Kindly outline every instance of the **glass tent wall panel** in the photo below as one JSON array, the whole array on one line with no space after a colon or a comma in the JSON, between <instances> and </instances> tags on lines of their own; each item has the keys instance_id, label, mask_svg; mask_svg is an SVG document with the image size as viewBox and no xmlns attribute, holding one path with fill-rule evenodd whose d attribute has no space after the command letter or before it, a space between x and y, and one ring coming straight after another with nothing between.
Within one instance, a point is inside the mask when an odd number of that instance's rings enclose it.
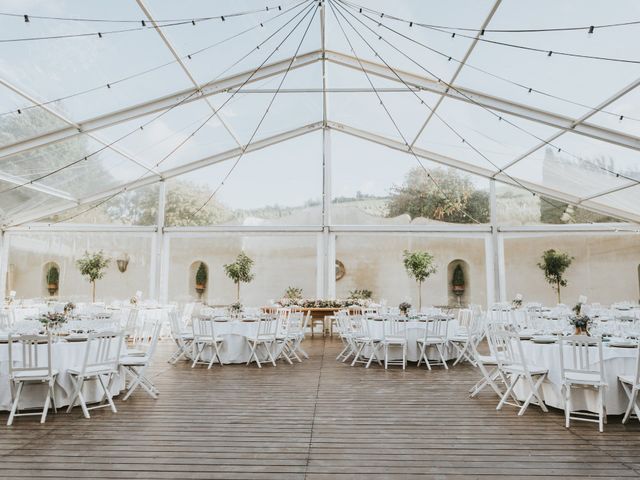
<instances>
[{"instance_id":1,"label":"glass tent wall panel","mask_svg":"<svg viewBox=\"0 0 640 480\"><path fill-rule=\"evenodd\" d=\"M538 302L551 306L558 302L554 289L545 281L543 273L537 265L546 249L556 249L575 257L571 265L566 271L567 287L561 288L561 301L572 307L580 295L586 295L589 302L596 302L608 305L614 302L626 300L636 302L640 296L638 270L640 263L640 243L638 234L608 233L564 233L519 235L516 237L504 236L504 257L506 273L506 300L511 300L519 293L523 294L526 302Z\"/></svg>"},{"instance_id":2,"label":"glass tent wall panel","mask_svg":"<svg viewBox=\"0 0 640 480\"><path fill-rule=\"evenodd\" d=\"M576 118L590 111L590 109L533 92L528 94L528 88L533 88L592 108L638 78L639 72L637 65L627 63L609 62L556 55L548 56L547 51L561 51L586 55L632 59L637 59L636 42L637 29L632 25L625 27L598 29L590 36L586 30L537 33L498 33L486 32L483 39L539 48L544 52L534 52L492 44L482 41L478 44L469 60L469 64L519 83L526 88L515 87L469 68L464 69L459 81L461 85L515 101ZM542 0L529 7L523 15L521 2L502 2L488 28L501 29L529 28L542 25L546 28L567 27L567 18L575 26L624 22L639 15L638 3L631 0L616 2L616 8L612 9L610 3L591 0L580 2L557 2L553 0Z\"/></svg>"},{"instance_id":3,"label":"glass tent wall panel","mask_svg":"<svg viewBox=\"0 0 640 480\"><path fill-rule=\"evenodd\" d=\"M34 105L5 86L0 85L0 146L8 145L38 135L47 133L60 128L66 127L67 124L41 107L34 107ZM17 112L19 108L21 113Z\"/></svg>"},{"instance_id":4,"label":"glass tent wall panel","mask_svg":"<svg viewBox=\"0 0 640 480\"><path fill-rule=\"evenodd\" d=\"M469 39L459 38L452 42L449 35L395 21L387 17L380 19L379 15L367 13L359 14L357 8L349 8L345 11L339 8L337 16L353 47L357 56L364 60L380 63L389 63L393 68L423 75L428 75L421 66L426 66L431 73L445 79L449 79L457 67L454 62L448 62L448 56L462 58L471 43ZM425 9L424 3L419 0L391 3L380 0L366 2L366 7L399 17L426 23L443 25L460 24L473 28L479 27L491 8L491 2L467 0L458 0L446 3L450 8L433 8ZM327 48L353 55L332 9L327 7ZM379 22L428 47L426 48L383 27L378 27ZM378 57L351 27L350 22L379 55ZM379 35L410 58L407 58L382 40L377 39ZM369 31L359 20L368 26Z\"/></svg>"},{"instance_id":5,"label":"glass tent wall panel","mask_svg":"<svg viewBox=\"0 0 640 480\"><path fill-rule=\"evenodd\" d=\"M530 192L521 188L496 182L496 197L497 219L498 224L508 226L548 224L579 224L618 222L624 221L613 216L594 212L584 207L570 206L566 203L538 195L534 195Z\"/></svg>"},{"instance_id":6,"label":"glass tent wall panel","mask_svg":"<svg viewBox=\"0 0 640 480\"><path fill-rule=\"evenodd\" d=\"M412 155L394 150L374 143L336 132L331 138L332 144L332 223L346 225L401 225L431 223L475 223L458 209L450 208L446 199L454 200L466 212L481 223L489 223L488 180L421 159L421 163L437 180L439 188L427 178L426 174ZM444 197L441 192L447 192Z\"/></svg>"},{"instance_id":7,"label":"glass tent wall panel","mask_svg":"<svg viewBox=\"0 0 640 480\"><path fill-rule=\"evenodd\" d=\"M494 115L482 107L475 104L452 99L445 99L440 106L417 142L417 146L452 158L495 171L509 163L513 159L523 154L543 139L555 133L556 129L499 112Z\"/></svg>"},{"instance_id":8,"label":"glass tent wall panel","mask_svg":"<svg viewBox=\"0 0 640 480\"><path fill-rule=\"evenodd\" d=\"M74 206L73 202L35 190L24 187L16 188L16 184L0 181L0 223L11 225L18 218L31 212L54 207L64 208Z\"/></svg>"},{"instance_id":9,"label":"glass tent wall panel","mask_svg":"<svg viewBox=\"0 0 640 480\"><path fill-rule=\"evenodd\" d=\"M234 148L237 144L221 122L204 100L197 100L163 112L159 112L129 121L101 130L98 135L110 142L117 142L116 146L125 150L133 157L151 167L161 171L214 154ZM223 118L227 109L223 108L220 112ZM144 124L144 129L139 129Z\"/></svg>"},{"instance_id":10,"label":"glass tent wall panel","mask_svg":"<svg viewBox=\"0 0 640 480\"><path fill-rule=\"evenodd\" d=\"M604 111L596 113L587 121L606 128L626 133L640 138L640 88L636 88L605 108Z\"/></svg>"},{"instance_id":11,"label":"glass tent wall panel","mask_svg":"<svg viewBox=\"0 0 640 480\"><path fill-rule=\"evenodd\" d=\"M321 223L322 173L322 136L320 132L313 132L296 138L244 155L234 167L237 157L186 174L167 181L167 199L166 226L213 225L223 224L236 225L317 225ZM209 198L209 202L201 211L197 212ZM215 197L210 196L220 187Z\"/></svg>"},{"instance_id":12,"label":"glass tent wall panel","mask_svg":"<svg viewBox=\"0 0 640 480\"><path fill-rule=\"evenodd\" d=\"M188 80L175 64L138 78L107 88L107 84L173 60L172 56L152 27L144 30L115 34L104 33L101 39L97 35L82 37L4 44L2 48L2 60L12 68L3 68L3 74L6 79L29 92L36 94L39 101L48 101L68 96L74 93L97 87L104 87L94 92L60 101L55 107L76 121L137 103L188 87ZM101 30L115 30L131 28L132 24L101 24L93 22L40 20L35 18L27 24L21 17L3 17L0 21L0 29L3 33L3 38L20 38L97 32ZM109 3L64 1L54 3L44 2L31 9L31 14L83 18L129 18L138 20L144 17L135 2L116 0Z\"/></svg>"},{"instance_id":13,"label":"glass tent wall panel","mask_svg":"<svg viewBox=\"0 0 640 480\"><path fill-rule=\"evenodd\" d=\"M97 301L127 300L139 290L143 291L143 296L148 298L150 285L152 253L151 255L152 234L90 232L65 232L27 233L11 232L6 234L9 244L7 291L16 290L18 298L31 298L47 296L43 279L45 265L50 262L56 262L60 267L60 280L58 296L65 300L86 302L91 300L91 284L80 275L75 263L86 251L93 252L102 250L111 261L104 278L97 282L96 297ZM116 258L126 253L130 259L126 272L122 273L117 269Z\"/></svg>"},{"instance_id":14,"label":"glass tent wall panel","mask_svg":"<svg viewBox=\"0 0 640 480\"><path fill-rule=\"evenodd\" d=\"M508 168L506 173L517 179L526 181L580 198L584 198L607 189L623 185L628 181L608 171L615 171L615 165L620 164L611 156L600 155L596 150L587 150L589 142L580 150L564 148L567 143L563 136L554 142L554 146L561 148L561 153L550 147L542 148ZM611 153L618 151L621 147L605 144ZM566 152L570 152L576 156L571 156Z\"/></svg>"},{"instance_id":15,"label":"glass tent wall panel","mask_svg":"<svg viewBox=\"0 0 640 480\"><path fill-rule=\"evenodd\" d=\"M318 93L294 93L290 94L282 93L277 95L270 106L274 93L253 93L242 96L235 96L223 109L229 126L236 135L242 145L281 133L321 121L322 117L322 95ZM223 94L216 99L220 105L230 98L230 94ZM286 78L283 88L287 88ZM260 124L262 117L268 112ZM278 88L276 84L273 88Z\"/></svg>"},{"instance_id":16,"label":"glass tent wall panel","mask_svg":"<svg viewBox=\"0 0 640 480\"><path fill-rule=\"evenodd\" d=\"M147 171L122 155L110 149L105 148L102 144L86 136L77 136L70 139L61 141L7 157L0 166L0 172L31 180L36 180L46 186L64 191L75 197L83 197L141 177Z\"/></svg>"},{"instance_id":17,"label":"glass tent wall panel","mask_svg":"<svg viewBox=\"0 0 640 480\"><path fill-rule=\"evenodd\" d=\"M450 292L451 273L448 268L451 262L462 261L465 274L465 293L461 304L474 303L485 304L487 299L485 249L485 238L465 236L410 234L344 234L336 236L336 259L342 262L345 268L345 275L336 282L336 297L347 298L351 290L358 289L367 289L372 290L375 301L385 301L390 306L396 306L403 301L408 301L417 308L418 302L417 284L407 274L403 265L403 251L427 250L434 255L438 271L424 282L422 294L422 306L435 305L458 305L458 299Z\"/></svg>"},{"instance_id":18,"label":"glass tent wall panel","mask_svg":"<svg viewBox=\"0 0 640 480\"><path fill-rule=\"evenodd\" d=\"M80 206L71 209L39 220L39 222L57 224L69 223L78 224L111 225L149 226L157 224L157 214L159 195L159 183L136 189L127 190L94 203Z\"/></svg>"},{"instance_id":19,"label":"glass tent wall panel","mask_svg":"<svg viewBox=\"0 0 640 480\"><path fill-rule=\"evenodd\" d=\"M171 43L181 56L192 54L191 59L185 60L186 65L199 83L206 83L217 77L254 69L264 61L294 27L312 5L308 2L282 14L297 2L282 4L282 10L275 8L265 11L265 1L237 1L225 3L209 2L204 3L194 0L178 3L153 0L146 3L153 16L158 19L169 18L184 18L185 12L194 17L226 16L224 22L217 18L182 27L165 29L165 33ZM311 12L280 48L266 63L271 63L293 55L312 16ZM319 49L319 12L313 22L299 53ZM245 12L254 10L259 12L241 16L231 16L232 13ZM271 39L266 40L282 26L285 27ZM283 26L299 12L304 12L285 26ZM262 43L259 50L255 48Z\"/></svg>"},{"instance_id":20,"label":"glass tent wall panel","mask_svg":"<svg viewBox=\"0 0 640 480\"><path fill-rule=\"evenodd\" d=\"M227 305L236 301L236 286L225 274L223 265L233 262L241 250L254 260L253 270L255 277L251 283L240 285L240 300L246 306L262 306L282 297L287 287L294 286L302 289L305 296L315 298L316 284L316 255L317 239L316 235L295 234L283 235L246 235L227 233L229 234L189 234L189 236L172 236L170 240L168 286L169 297L171 301L186 302L196 300L198 296L194 286L192 265L203 261L208 268L208 280L206 290L202 300L211 305Z\"/></svg>"}]
</instances>

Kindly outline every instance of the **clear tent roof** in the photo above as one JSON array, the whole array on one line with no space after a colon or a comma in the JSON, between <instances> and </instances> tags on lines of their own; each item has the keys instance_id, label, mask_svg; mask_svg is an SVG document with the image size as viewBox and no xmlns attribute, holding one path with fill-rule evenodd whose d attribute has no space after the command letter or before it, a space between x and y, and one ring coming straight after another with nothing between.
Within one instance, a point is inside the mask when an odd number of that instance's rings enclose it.
<instances>
[{"instance_id":1,"label":"clear tent roof","mask_svg":"<svg viewBox=\"0 0 640 480\"><path fill-rule=\"evenodd\" d=\"M610 26L640 20L640 4L634 0L540 1L528 4L525 12L518 0L459 0L427 4L421 0L323 0L207 2L146 0L78 1L9 1L0 10L0 225L11 226L35 221L80 206L107 201L122 192L178 177L204 182L216 193L230 170L228 188L243 189L241 178L251 178L251 164L259 174L271 151L280 158L306 154L323 146L315 133L325 127L343 132L337 145L351 142L353 153L363 140L390 147L372 149L379 162L392 161L399 154L461 169L480 178L491 178L551 198L632 222L640 222L640 58L636 49L639 24ZM334 168L352 177L366 167ZM321 167L299 172L322 175Z\"/></svg>"}]
</instances>

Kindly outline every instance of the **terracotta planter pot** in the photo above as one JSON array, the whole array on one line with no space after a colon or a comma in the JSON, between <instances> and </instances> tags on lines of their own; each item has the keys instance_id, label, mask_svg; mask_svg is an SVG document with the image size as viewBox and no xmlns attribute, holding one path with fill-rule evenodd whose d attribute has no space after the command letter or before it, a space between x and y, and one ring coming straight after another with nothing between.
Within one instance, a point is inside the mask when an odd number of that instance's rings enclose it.
<instances>
[{"instance_id":1,"label":"terracotta planter pot","mask_svg":"<svg viewBox=\"0 0 640 480\"><path fill-rule=\"evenodd\" d=\"M50 295L54 295L57 291L58 289L58 285L54 284L48 284L48 290Z\"/></svg>"}]
</instances>

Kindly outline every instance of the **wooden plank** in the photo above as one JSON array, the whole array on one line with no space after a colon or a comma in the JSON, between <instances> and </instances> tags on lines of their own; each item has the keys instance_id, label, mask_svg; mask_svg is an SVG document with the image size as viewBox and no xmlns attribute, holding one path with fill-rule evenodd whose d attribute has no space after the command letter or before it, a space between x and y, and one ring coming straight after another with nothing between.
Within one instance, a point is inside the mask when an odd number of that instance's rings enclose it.
<instances>
[{"instance_id":1,"label":"wooden plank","mask_svg":"<svg viewBox=\"0 0 640 480\"><path fill-rule=\"evenodd\" d=\"M118 414L103 409L91 411L92 419L84 419L77 408L70 414L51 415L43 426L34 417L18 418L12 428L0 427L0 478L247 478L266 479L379 478L434 477L446 479L486 478L575 478L587 476L603 478L627 478L640 476L640 423L635 421L623 427L619 417L611 417L602 435L593 424L575 424L570 430L564 429L564 417L557 409L545 414L534 406L521 418L509 407L496 413L497 398L487 391L475 399L468 398L468 388L478 379L477 371L465 364L446 371L436 366L431 372L411 364L407 370L353 367L334 361L341 345L337 339L317 338L305 342L311 358L301 364L258 367L237 365L192 368L184 361L172 367L165 362L173 348L169 342L162 343L151 373L162 395L155 401L139 391L127 402L117 401ZM0 422L6 422L7 414L2 412Z\"/></svg>"}]
</instances>

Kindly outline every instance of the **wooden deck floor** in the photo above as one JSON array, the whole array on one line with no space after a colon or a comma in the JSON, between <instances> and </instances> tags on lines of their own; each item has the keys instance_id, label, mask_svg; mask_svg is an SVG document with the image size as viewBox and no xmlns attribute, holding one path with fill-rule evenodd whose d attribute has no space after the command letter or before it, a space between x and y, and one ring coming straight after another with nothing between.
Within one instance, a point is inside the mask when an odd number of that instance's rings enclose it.
<instances>
[{"instance_id":1,"label":"wooden deck floor","mask_svg":"<svg viewBox=\"0 0 640 480\"><path fill-rule=\"evenodd\" d=\"M339 341L317 339L305 342L312 358L302 364L263 368L234 366L189 369L185 362L173 367L164 362L172 349L168 343L161 348L153 371L162 397L155 402L140 391L128 402L117 401L118 414L102 409L93 412L90 420L83 419L78 408L71 414L51 415L44 426L34 417L18 418L12 428L5 427L7 413L0 414L0 478L226 478L312 479L331 478L508 478L587 477L623 478L640 477L640 423L621 426L618 416L610 418L604 434L598 434L596 425L580 423L566 431L562 414L556 410L544 415L534 406L521 418L511 407L495 412L496 398L488 393L475 400L467 398L467 389L476 379L476 372L466 366L429 372L410 365L409 370L351 367L335 362Z\"/></svg>"}]
</instances>

